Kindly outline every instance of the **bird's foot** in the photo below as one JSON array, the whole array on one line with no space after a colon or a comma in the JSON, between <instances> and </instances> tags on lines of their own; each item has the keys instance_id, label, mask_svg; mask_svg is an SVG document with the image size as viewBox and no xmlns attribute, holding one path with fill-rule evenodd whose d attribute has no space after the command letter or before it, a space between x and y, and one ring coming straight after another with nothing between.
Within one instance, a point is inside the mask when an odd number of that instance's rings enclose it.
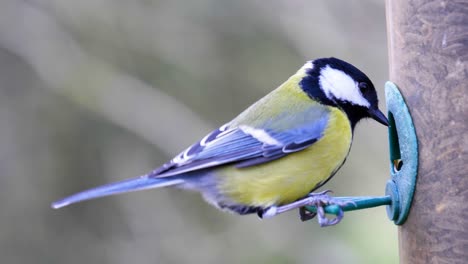
<instances>
[{"instance_id":1,"label":"bird's foot","mask_svg":"<svg viewBox=\"0 0 468 264\"><path fill-rule=\"evenodd\" d=\"M354 202L350 201L338 201L328 195L331 190L327 190L319 193L311 193L306 197L289 204L284 205L280 206L273 206L268 208L264 210L258 211L258 215L262 218L269 218L288 211L299 208L300 218L303 222L311 219L317 216L318 224L323 227L335 225L339 223L342 219L344 217L344 213L341 207ZM336 205L340 208L335 218L330 219L326 217L325 209L324 208L329 205ZM314 206L318 209L316 213L308 211L304 206Z\"/></svg>"},{"instance_id":2,"label":"bird's foot","mask_svg":"<svg viewBox=\"0 0 468 264\"><path fill-rule=\"evenodd\" d=\"M300 200L307 204L299 208L299 213L301 221L306 221L310 220L316 216L319 224L321 227L332 226L337 224L341 221L344 216L344 213L341 207L347 205L349 202L338 201L328 195L328 193L332 191L327 190L319 193L311 193L306 197ZM338 214L333 218L329 219L326 215L324 208L329 205L337 205L339 208ZM307 210L305 206L316 206L316 212L311 212Z\"/></svg>"}]
</instances>

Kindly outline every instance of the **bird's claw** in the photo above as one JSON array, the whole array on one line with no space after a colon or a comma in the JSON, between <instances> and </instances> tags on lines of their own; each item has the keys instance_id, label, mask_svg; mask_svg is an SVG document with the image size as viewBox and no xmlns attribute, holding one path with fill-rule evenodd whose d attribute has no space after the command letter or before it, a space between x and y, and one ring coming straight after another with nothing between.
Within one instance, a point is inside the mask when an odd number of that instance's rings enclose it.
<instances>
[{"instance_id":1,"label":"bird's claw","mask_svg":"<svg viewBox=\"0 0 468 264\"><path fill-rule=\"evenodd\" d=\"M341 221L344 216L344 213L340 206L338 213L335 218L330 219L326 217L326 214L323 205L315 205L317 209L317 219L320 226L323 227L332 226L337 224Z\"/></svg>"},{"instance_id":2,"label":"bird's claw","mask_svg":"<svg viewBox=\"0 0 468 264\"><path fill-rule=\"evenodd\" d=\"M355 203L352 201L340 201L336 200L328 195L331 191L326 189L325 191L318 193L312 193L302 200L308 203L304 206L300 207L299 211L301 220L306 221L311 219L317 216L317 221L321 227L332 226L337 224L341 221L344 216L344 211L340 208L351 203ZM334 218L330 219L326 217L325 209L324 208L329 205L337 205L339 208L338 214ZM315 206L317 211L316 213L311 212L306 209L305 206Z\"/></svg>"},{"instance_id":3,"label":"bird's claw","mask_svg":"<svg viewBox=\"0 0 468 264\"><path fill-rule=\"evenodd\" d=\"M273 206L257 212L260 218L269 218L275 216L284 212L299 208L300 219L303 221L309 220L317 216L318 224L323 227L335 225L339 223L344 216L344 211L340 208L351 203L356 204L352 201L342 201L336 200L328 195L331 191L326 189L325 191L318 193L311 193L306 197L302 199L296 201L292 203L280 206ZM337 205L339 209L338 213L335 218L330 219L326 217L325 209L324 208L329 205ZM318 209L316 213L308 211L305 206L314 206Z\"/></svg>"}]
</instances>

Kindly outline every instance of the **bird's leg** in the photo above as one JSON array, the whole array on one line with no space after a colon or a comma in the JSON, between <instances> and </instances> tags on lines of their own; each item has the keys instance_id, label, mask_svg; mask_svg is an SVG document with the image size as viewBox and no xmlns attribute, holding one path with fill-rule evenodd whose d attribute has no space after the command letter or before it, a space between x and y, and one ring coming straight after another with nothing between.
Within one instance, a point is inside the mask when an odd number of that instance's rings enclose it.
<instances>
[{"instance_id":1,"label":"bird's leg","mask_svg":"<svg viewBox=\"0 0 468 264\"><path fill-rule=\"evenodd\" d=\"M335 200L327 194L331 190L327 190L319 193L311 193L306 197L286 205L278 206L272 206L265 210L259 211L258 214L261 218L269 218L274 216L294 209L299 208L300 216L302 221L306 221L311 219L317 215L317 219L320 226L329 226L338 224L344 216L344 212L340 209L340 210L336 217L332 219L328 219L325 214L324 207L328 205L337 205L340 207L345 205L350 202L343 202ZM305 209L305 206L309 206L311 205L316 206L317 210L317 213L312 213Z\"/></svg>"}]
</instances>

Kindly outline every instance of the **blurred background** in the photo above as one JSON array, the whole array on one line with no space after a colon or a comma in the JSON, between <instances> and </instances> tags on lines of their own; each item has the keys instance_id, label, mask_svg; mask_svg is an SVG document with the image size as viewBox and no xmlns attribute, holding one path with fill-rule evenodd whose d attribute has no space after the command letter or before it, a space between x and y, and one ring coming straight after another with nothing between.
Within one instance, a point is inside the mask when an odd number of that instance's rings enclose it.
<instances>
[{"instance_id":1,"label":"blurred background","mask_svg":"<svg viewBox=\"0 0 468 264\"><path fill-rule=\"evenodd\" d=\"M319 57L334 56L349 61L367 73L377 86L384 110L383 85L387 78L387 60L384 0L333 0L311 1L302 0L242 1L218 0L175 1L137 0L133 1L89 0L1 0L0 9L0 263L397 263L397 229L387 218L384 208L347 213L341 225L321 229L315 221L301 223L296 212L261 221L255 215L242 217L221 212L204 203L198 194L169 189L133 193L79 204L59 210L50 209L51 202L66 195L97 185L143 174L157 167L211 130L224 123L284 81L308 60ZM388 177L386 128L372 121L365 121L358 126L350 156L344 167L326 187L338 195L382 195Z\"/></svg>"}]
</instances>

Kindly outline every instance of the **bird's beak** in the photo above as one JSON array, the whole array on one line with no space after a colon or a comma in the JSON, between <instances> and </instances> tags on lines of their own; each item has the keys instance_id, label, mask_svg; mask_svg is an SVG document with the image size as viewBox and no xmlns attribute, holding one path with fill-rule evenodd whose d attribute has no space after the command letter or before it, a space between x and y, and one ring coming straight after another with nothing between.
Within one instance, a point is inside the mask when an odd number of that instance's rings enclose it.
<instances>
[{"instance_id":1,"label":"bird's beak","mask_svg":"<svg viewBox=\"0 0 468 264\"><path fill-rule=\"evenodd\" d=\"M369 108L368 112L371 118L384 125L387 126L389 125L387 117L376 107L377 108Z\"/></svg>"}]
</instances>

